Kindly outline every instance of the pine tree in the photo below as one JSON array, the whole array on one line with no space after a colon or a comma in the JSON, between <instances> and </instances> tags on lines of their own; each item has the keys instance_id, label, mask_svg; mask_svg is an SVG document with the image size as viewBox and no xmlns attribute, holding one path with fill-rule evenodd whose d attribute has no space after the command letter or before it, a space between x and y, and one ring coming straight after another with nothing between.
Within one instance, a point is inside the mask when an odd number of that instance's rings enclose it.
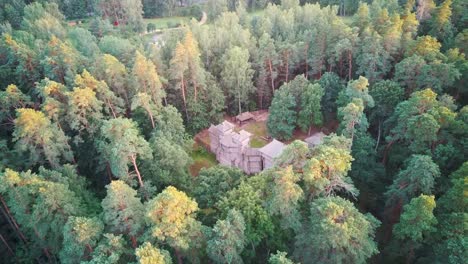
<instances>
[{"instance_id":1,"label":"pine tree","mask_svg":"<svg viewBox=\"0 0 468 264\"><path fill-rule=\"evenodd\" d=\"M268 262L270 264L294 264L294 262L287 258L287 253L285 252L277 251L276 254L270 254L270 256Z\"/></svg>"},{"instance_id":2,"label":"pine tree","mask_svg":"<svg viewBox=\"0 0 468 264\"><path fill-rule=\"evenodd\" d=\"M82 139L81 135L85 130L91 137L98 129L98 123L102 118L102 102L96 98L96 93L90 88L76 88L71 92L67 93L68 98L67 113L67 117L66 117L69 122L70 128L78 132L77 141L82 143Z\"/></svg>"},{"instance_id":3,"label":"pine tree","mask_svg":"<svg viewBox=\"0 0 468 264\"><path fill-rule=\"evenodd\" d=\"M169 252L165 251L166 250L161 250L155 247L150 243L149 242L145 242L145 243L136 249L135 255L137 256L138 262L138 263L143 264L171 264L172 262Z\"/></svg>"},{"instance_id":4,"label":"pine tree","mask_svg":"<svg viewBox=\"0 0 468 264\"><path fill-rule=\"evenodd\" d=\"M344 107L339 108L338 116L341 118L340 124L340 128L341 134L349 138L353 141L356 133L356 127L357 125L360 131L367 131L368 126L367 119L364 113L364 107L362 99L358 98L353 98L352 102L351 102Z\"/></svg>"},{"instance_id":5,"label":"pine tree","mask_svg":"<svg viewBox=\"0 0 468 264\"><path fill-rule=\"evenodd\" d=\"M108 185L106 187L107 191L107 195L101 202L104 214L104 219L111 231L117 234L124 234L130 237L133 248L136 248L137 244L137 238L144 224L144 207L137 195L136 191L122 181L118 180L119 181L113 181Z\"/></svg>"},{"instance_id":6,"label":"pine tree","mask_svg":"<svg viewBox=\"0 0 468 264\"><path fill-rule=\"evenodd\" d=\"M302 190L298 183L300 179L299 175L295 174L291 165L287 167L273 173L273 179L274 183L272 189L272 195L271 200L268 201L268 208L270 213L274 215L277 214L281 216L281 223L284 228L290 228L297 231L301 228L301 216L299 210L299 202L305 197Z\"/></svg>"},{"instance_id":7,"label":"pine tree","mask_svg":"<svg viewBox=\"0 0 468 264\"><path fill-rule=\"evenodd\" d=\"M312 158L305 163L303 170L303 178L305 185L306 191L309 197L319 196L321 195L330 196L339 191L344 191L356 196L359 192L354 186L351 179L346 175L351 168L351 163L353 158L350 154L350 149L351 143L350 139L332 134L324 138L323 142L312 150Z\"/></svg>"},{"instance_id":8,"label":"pine tree","mask_svg":"<svg viewBox=\"0 0 468 264\"><path fill-rule=\"evenodd\" d=\"M90 254L93 252L98 240L102 233L103 229L103 224L98 218L74 217L70 217L63 228L63 236L64 238L62 250L60 252L60 258L62 263L75 263L82 260L83 256Z\"/></svg>"},{"instance_id":9,"label":"pine tree","mask_svg":"<svg viewBox=\"0 0 468 264\"><path fill-rule=\"evenodd\" d=\"M432 161L431 157L423 155L412 155L408 160L407 166L398 173L393 182L386 193L388 198L387 205L395 205L400 206L409 202L413 198L421 194L431 195L434 189L435 181L440 175L439 167Z\"/></svg>"},{"instance_id":10,"label":"pine tree","mask_svg":"<svg viewBox=\"0 0 468 264\"><path fill-rule=\"evenodd\" d=\"M433 211L436 206L434 195L430 196L422 194L420 196L412 199L410 203L404 206L403 211L400 217L400 222L394 226L394 233L396 237L401 240L410 240L409 253L407 257L408 263L414 259L414 250L425 238L429 234L435 230L434 226L437 224L437 219L433 216Z\"/></svg>"},{"instance_id":11,"label":"pine tree","mask_svg":"<svg viewBox=\"0 0 468 264\"><path fill-rule=\"evenodd\" d=\"M132 75L134 79L134 95L140 93L144 93L150 95L153 103L156 107L160 108L162 105L162 100L165 96L165 93L162 89L162 84L160 80L159 76L153 63L149 60L144 57L140 52L136 51L135 60L132 71Z\"/></svg>"},{"instance_id":12,"label":"pine tree","mask_svg":"<svg viewBox=\"0 0 468 264\"><path fill-rule=\"evenodd\" d=\"M105 54L98 58L98 59L95 71L93 72L98 79L104 81L117 96L124 99L127 106L129 106L130 102L130 97L128 85L128 75L126 67L115 57L109 54Z\"/></svg>"},{"instance_id":13,"label":"pine tree","mask_svg":"<svg viewBox=\"0 0 468 264\"><path fill-rule=\"evenodd\" d=\"M29 152L29 161L33 164L43 164L45 159L52 167L58 167L62 158L67 161L70 161L74 158L68 144L68 139L65 135L62 130L52 124L48 118L41 112L36 111L32 109L21 108L17 110L17 117L14 122L15 124L15 129L13 133L13 140L17 142L16 148L21 152Z\"/></svg>"},{"instance_id":14,"label":"pine tree","mask_svg":"<svg viewBox=\"0 0 468 264\"><path fill-rule=\"evenodd\" d=\"M152 158L151 150L148 143L140 134L134 121L124 118L118 118L104 121L100 130L100 137L96 142L98 150L102 156L103 160L107 162L113 174L119 178L128 176L128 164L131 163L135 171L140 187L145 186L137 164L137 159L140 158L145 160Z\"/></svg>"},{"instance_id":15,"label":"pine tree","mask_svg":"<svg viewBox=\"0 0 468 264\"><path fill-rule=\"evenodd\" d=\"M241 213L235 210L229 210L226 220L218 220L214 226L212 238L207 242L207 253L210 258L217 263L242 263L241 253L246 244L244 232L245 228L244 218Z\"/></svg>"},{"instance_id":16,"label":"pine tree","mask_svg":"<svg viewBox=\"0 0 468 264\"><path fill-rule=\"evenodd\" d=\"M374 239L376 229L381 223L370 214L363 215L356 209L352 203L339 197L327 197L325 198L319 198L313 201L310 206L310 216L309 221L305 224L303 232L299 233L296 238L296 247L295 254L302 263L341 263L345 262L360 263L366 263L367 259L378 252L377 244Z\"/></svg>"},{"instance_id":17,"label":"pine tree","mask_svg":"<svg viewBox=\"0 0 468 264\"><path fill-rule=\"evenodd\" d=\"M191 244L195 242L194 238L199 235L201 229L201 225L195 218L195 214L198 209L197 203L191 199L184 193L171 186L169 186L154 198L147 203L146 208L146 215L147 221L152 227L152 236L158 239L159 241L168 243L176 252L178 263L182 263L182 251L186 251L190 248Z\"/></svg>"},{"instance_id":18,"label":"pine tree","mask_svg":"<svg viewBox=\"0 0 468 264\"><path fill-rule=\"evenodd\" d=\"M81 74L76 75L75 80L75 86L81 88L89 88L96 93L96 97L103 102L103 106L104 112L108 115L112 115L113 119L123 112L124 103L123 99L115 95L113 91L112 92L105 81L99 81L94 77L85 69Z\"/></svg>"}]
</instances>

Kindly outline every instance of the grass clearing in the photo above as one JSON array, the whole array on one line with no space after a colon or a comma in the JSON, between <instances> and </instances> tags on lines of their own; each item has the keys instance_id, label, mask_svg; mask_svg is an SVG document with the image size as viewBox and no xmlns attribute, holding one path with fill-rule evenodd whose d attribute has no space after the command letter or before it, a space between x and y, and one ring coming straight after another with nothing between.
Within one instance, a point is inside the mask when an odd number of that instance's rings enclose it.
<instances>
[{"instance_id":1,"label":"grass clearing","mask_svg":"<svg viewBox=\"0 0 468 264\"><path fill-rule=\"evenodd\" d=\"M248 124L244 127L244 131L245 130L253 134L253 135L250 142L250 146L254 148L260 148L268 144L268 141L264 138L268 138L268 134L266 124L267 123L260 121L256 122L253 122Z\"/></svg>"},{"instance_id":2,"label":"grass clearing","mask_svg":"<svg viewBox=\"0 0 468 264\"><path fill-rule=\"evenodd\" d=\"M250 142L250 147L255 148L260 148L268 144L268 141L265 140L261 138L255 137L253 137Z\"/></svg>"},{"instance_id":3,"label":"grass clearing","mask_svg":"<svg viewBox=\"0 0 468 264\"><path fill-rule=\"evenodd\" d=\"M268 137L268 134L266 124L265 122L254 122L247 124L243 129L249 132L258 137Z\"/></svg>"},{"instance_id":4,"label":"grass clearing","mask_svg":"<svg viewBox=\"0 0 468 264\"><path fill-rule=\"evenodd\" d=\"M144 19L146 25L150 23L151 23L155 24L156 28L156 30L164 29L177 27L181 25L185 25L189 23L191 19L190 17L174 16L176 17L166 17L156 18Z\"/></svg>"},{"instance_id":5,"label":"grass clearing","mask_svg":"<svg viewBox=\"0 0 468 264\"><path fill-rule=\"evenodd\" d=\"M215 155L206 150L202 147L195 143L192 151L191 156L194 162L189 168L190 174L194 177L198 176L199 172L202 168L208 168L216 165L217 163Z\"/></svg>"}]
</instances>

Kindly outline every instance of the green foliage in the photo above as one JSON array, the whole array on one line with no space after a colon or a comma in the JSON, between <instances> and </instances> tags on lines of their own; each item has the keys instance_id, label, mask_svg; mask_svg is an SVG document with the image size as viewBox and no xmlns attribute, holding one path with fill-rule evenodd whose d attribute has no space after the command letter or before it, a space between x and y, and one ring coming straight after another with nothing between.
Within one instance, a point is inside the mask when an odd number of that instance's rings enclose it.
<instances>
[{"instance_id":1,"label":"green foliage","mask_svg":"<svg viewBox=\"0 0 468 264\"><path fill-rule=\"evenodd\" d=\"M22 108L17 110L17 117L14 122L15 124L15 129L13 133L13 140L17 142L16 147L19 152L25 152L29 153L29 160L30 164L43 164L45 160L53 167L58 167L61 159L62 158L67 161L71 161L73 157L67 142L68 138L67 137L60 128L51 123L49 119L41 112L30 109Z\"/></svg>"},{"instance_id":2,"label":"green foliage","mask_svg":"<svg viewBox=\"0 0 468 264\"><path fill-rule=\"evenodd\" d=\"M352 195L357 195L358 191L354 186L351 179L346 175L351 168L351 163L353 158L350 154L350 147L351 141L346 137L333 135L325 137L322 143L312 150L312 158L305 163L303 170L303 178L307 192L311 196L317 196L324 195L329 196L336 192L341 191L348 192Z\"/></svg>"},{"instance_id":3,"label":"green foliage","mask_svg":"<svg viewBox=\"0 0 468 264\"><path fill-rule=\"evenodd\" d=\"M375 232L376 228L380 225L379 221L369 214L363 215L355 208L353 204L339 197L329 197L325 198L318 198L311 203L309 221L305 224L303 232L299 233L296 238L296 247L295 256L305 263L327 262L336 263L341 263L349 261L353 263L366 263L367 259L378 252L377 244L374 240Z\"/></svg>"},{"instance_id":4,"label":"green foliage","mask_svg":"<svg viewBox=\"0 0 468 264\"><path fill-rule=\"evenodd\" d=\"M235 168L220 166L215 166L210 168L201 170L195 181L195 186L193 190L194 195L198 202L201 208L208 208L212 207L228 192L238 186L240 182L245 176L239 169Z\"/></svg>"},{"instance_id":5,"label":"green foliage","mask_svg":"<svg viewBox=\"0 0 468 264\"><path fill-rule=\"evenodd\" d=\"M125 234L129 236L132 242L133 246L136 246L136 237L143 227L144 223L143 214L144 216L144 208L140 200L137 196L137 192L122 181L118 180L119 181L113 181L108 185L106 186L107 190L107 194L101 203L103 210L103 218L110 231L111 231L117 234Z\"/></svg>"},{"instance_id":6,"label":"green foliage","mask_svg":"<svg viewBox=\"0 0 468 264\"><path fill-rule=\"evenodd\" d=\"M152 226L152 236L162 242L166 242L171 246L177 250L188 250L191 243L196 242L192 239L199 233L201 228L201 224L195 220L195 214L198 209L197 203L191 199L184 193L171 186L169 186L154 198L147 203L146 208L146 215L147 223Z\"/></svg>"},{"instance_id":7,"label":"green foliage","mask_svg":"<svg viewBox=\"0 0 468 264\"><path fill-rule=\"evenodd\" d=\"M218 202L217 207L221 209L223 215L227 215L230 209L234 209L240 212L244 216L245 224L245 232L246 240L254 245L258 245L262 240L273 232L273 225L272 220L265 209L262 205L263 201L260 191L256 189L246 182L242 182L238 187L230 191Z\"/></svg>"},{"instance_id":8,"label":"green foliage","mask_svg":"<svg viewBox=\"0 0 468 264\"><path fill-rule=\"evenodd\" d=\"M437 200L437 207L435 211L438 223L435 243L433 247L436 253L437 260L441 262L452 263L461 263L466 257L466 251L464 250L466 242L466 231L460 232L462 230L466 230L465 225L466 214L465 209L467 205L468 201L466 197L466 190L468 183L467 177L468 173L468 164L466 161L459 169L450 175L451 185L445 194Z\"/></svg>"},{"instance_id":9,"label":"green foliage","mask_svg":"<svg viewBox=\"0 0 468 264\"><path fill-rule=\"evenodd\" d=\"M281 88L276 91L271 105L269 110L269 114L267 124L268 131L271 136L275 138L284 139L290 139L294 130L296 126L296 117L297 115L295 110L297 106L297 103L294 96L287 85L283 85Z\"/></svg>"},{"instance_id":10,"label":"green foliage","mask_svg":"<svg viewBox=\"0 0 468 264\"><path fill-rule=\"evenodd\" d=\"M294 262L290 260L286 257L287 255L287 253L285 252L277 251L277 253L275 254L270 254L270 257L268 261L269 264L294 264Z\"/></svg>"},{"instance_id":11,"label":"green foliage","mask_svg":"<svg viewBox=\"0 0 468 264\"><path fill-rule=\"evenodd\" d=\"M60 257L64 263L75 263L81 260L83 256L83 252L91 253L96 245L97 241L101 234L103 230L103 224L100 220L96 218L76 217L70 217L65 225L63 229L64 245L60 253Z\"/></svg>"},{"instance_id":12,"label":"green foliage","mask_svg":"<svg viewBox=\"0 0 468 264\"><path fill-rule=\"evenodd\" d=\"M367 261L412 262L462 263L466 257L466 158L468 154L467 59L466 0L377 0L360 3L356 0L250 1L244 0L208 1L202 4L186 0L148 0L140 1L116 0L52 1L0 0L0 198L3 223L0 227L3 253L15 256L1 259L6 263L54 262L67 263L168 263L172 262L267 263L292 263L285 253L295 252L294 261L305 263L362 263ZM250 147L266 145L261 136L292 140L268 170L247 177L238 169L216 166L215 154L201 151L202 143L195 147L191 135L204 140L206 128L223 120L226 113L270 109L268 121L262 111L255 122L240 127L254 134ZM304 131L319 129L328 135L321 144L309 149L297 127ZM373 212L384 223L374 243L376 220L359 213L352 204L338 197L357 198L360 212ZM377 252L376 241L384 251L372 261L368 259ZM183 28L167 30L167 24L174 26L181 21ZM199 22L201 14L206 11L209 20ZM437 197L437 209L430 195ZM205 225L197 221L197 212Z\"/></svg>"},{"instance_id":13,"label":"green foliage","mask_svg":"<svg viewBox=\"0 0 468 264\"><path fill-rule=\"evenodd\" d=\"M136 253L135 253L138 259L138 263L143 264L171 264L172 260L168 252L164 250L160 250L152 245L151 243L147 242L146 242L138 248L136 249Z\"/></svg>"},{"instance_id":14,"label":"green foliage","mask_svg":"<svg viewBox=\"0 0 468 264\"><path fill-rule=\"evenodd\" d=\"M404 206L402 215L400 217L400 222L394 226L394 230L396 237L403 240L405 239L409 239L416 242L421 242L423 239L423 235L435 231L434 225L437 224L437 221L433 214L433 211L436 206L435 200L434 196L429 196L422 194L419 197L411 199L410 203Z\"/></svg>"},{"instance_id":15,"label":"green foliage","mask_svg":"<svg viewBox=\"0 0 468 264\"><path fill-rule=\"evenodd\" d=\"M301 228L301 216L299 212L299 202L304 199L304 193L300 186L297 184L300 179L299 175L295 174L292 165L273 173L273 184L271 198L267 203L269 211L272 215L281 215L282 226L285 228L290 228L297 231Z\"/></svg>"},{"instance_id":16,"label":"green foliage","mask_svg":"<svg viewBox=\"0 0 468 264\"><path fill-rule=\"evenodd\" d=\"M207 242L207 253L210 258L217 263L242 263L241 253L246 244L244 232L245 230L245 224L244 219L241 213L235 210L229 210L226 220L218 220L214 226L212 238Z\"/></svg>"},{"instance_id":17,"label":"green foliage","mask_svg":"<svg viewBox=\"0 0 468 264\"><path fill-rule=\"evenodd\" d=\"M320 78L319 83L324 90L324 94L321 102L322 108L323 113L326 118L326 120L330 120L331 113L335 113L337 110L336 100L337 100L339 94L344 88L339 77L336 74L327 72Z\"/></svg>"},{"instance_id":18,"label":"green foliage","mask_svg":"<svg viewBox=\"0 0 468 264\"><path fill-rule=\"evenodd\" d=\"M229 49L223 57L223 70L221 74L225 90L231 97L237 101L238 111L240 115L242 112L242 103L247 100L252 93L254 87L252 83L253 71L249 62L249 51L240 47L234 47Z\"/></svg>"},{"instance_id":19,"label":"green foliage","mask_svg":"<svg viewBox=\"0 0 468 264\"><path fill-rule=\"evenodd\" d=\"M151 159L152 155L150 147L148 143L144 138L140 136L135 122L129 119L119 117L119 118L104 121L101 127L100 133L100 137L97 142L98 150L102 156L103 160L107 161L113 174L118 177L126 177L128 174L128 164L131 162L137 171L136 162L137 157L144 159ZM143 185L140 175L138 175L140 186Z\"/></svg>"},{"instance_id":20,"label":"green foliage","mask_svg":"<svg viewBox=\"0 0 468 264\"><path fill-rule=\"evenodd\" d=\"M428 194L426 195L432 194L436 178L440 177L440 172L438 166L432 161L431 157L423 155L412 155L408 160L406 168L401 170L396 176L392 184L389 188L386 194L389 199L386 204L402 203L404 204L408 202L419 194Z\"/></svg>"},{"instance_id":21,"label":"green foliage","mask_svg":"<svg viewBox=\"0 0 468 264\"><path fill-rule=\"evenodd\" d=\"M308 127L309 129L311 125L318 126L322 125L323 119L321 109L321 101L324 94L323 88L318 84L308 85L301 95L300 107L301 109L298 114L297 122L299 126L303 131L307 131Z\"/></svg>"},{"instance_id":22,"label":"green foliage","mask_svg":"<svg viewBox=\"0 0 468 264\"><path fill-rule=\"evenodd\" d=\"M126 249L126 245L121 235L116 236L108 233L103 235L103 237L92 254L92 260L85 262L80 263L93 264L100 264L104 263L109 264L116 264L121 262L119 262Z\"/></svg>"}]
</instances>

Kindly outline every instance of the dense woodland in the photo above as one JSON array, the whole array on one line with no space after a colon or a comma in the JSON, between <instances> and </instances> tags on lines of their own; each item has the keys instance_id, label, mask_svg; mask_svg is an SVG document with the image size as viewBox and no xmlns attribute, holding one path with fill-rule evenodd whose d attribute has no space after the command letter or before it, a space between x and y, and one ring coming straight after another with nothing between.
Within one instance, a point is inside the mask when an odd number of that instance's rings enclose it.
<instances>
[{"instance_id":1,"label":"dense woodland","mask_svg":"<svg viewBox=\"0 0 468 264\"><path fill-rule=\"evenodd\" d=\"M210 0L206 1L174 0L0 0L0 258L2 263L212 263L465 263L468 258L467 218L468 136L468 3L464 0L308 0ZM268 132L273 138L292 141L271 168L257 175L245 175L240 170L219 165L201 170L197 177L190 174L194 135L228 115L268 108ZM156 43L145 38L145 17L187 15L197 18L184 27L165 31ZM293 141L295 130L309 131L333 122L340 125L312 150L303 141ZM204 26L197 21L203 11L209 15ZM86 19L86 24L69 22Z\"/></svg>"}]
</instances>

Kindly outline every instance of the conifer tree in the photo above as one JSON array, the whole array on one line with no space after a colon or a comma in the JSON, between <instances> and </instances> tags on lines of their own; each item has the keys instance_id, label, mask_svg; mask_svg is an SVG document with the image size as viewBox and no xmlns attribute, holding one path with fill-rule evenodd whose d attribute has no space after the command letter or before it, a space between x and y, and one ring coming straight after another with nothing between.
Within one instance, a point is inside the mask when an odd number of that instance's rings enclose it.
<instances>
[{"instance_id":1,"label":"conifer tree","mask_svg":"<svg viewBox=\"0 0 468 264\"><path fill-rule=\"evenodd\" d=\"M75 80L75 86L81 88L89 88L96 93L96 97L103 102L103 106L104 112L108 115L112 115L113 119L123 112L124 103L123 99L119 97L112 91L110 89L105 81L99 81L93 76L85 69L81 74L76 75Z\"/></svg>"},{"instance_id":2,"label":"conifer tree","mask_svg":"<svg viewBox=\"0 0 468 264\"><path fill-rule=\"evenodd\" d=\"M70 125L70 128L78 132L78 136L77 138L78 142L82 141L81 135L85 130L89 135L93 135L98 129L98 123L103 117L101 112L103 103L97 99L96 94L91 88L76 88L71 92L67 93L68 98L67 113L67 119Z\"/></svg>"},{"instance_id":3,"label":"conifer tree","mask_svg":"<svg viewBox=\"0 0 468 264\"><path fill-rule=\"evenodd\" d=\"M299 210L299 202L305 197L302 190L298 183L300 179L299 175L295 174L292 166L289 166L273 173L273 180L272 195L271 200L268 201L268 206L270 213L274 215L277 214L281 216L282 227L290 228L297 232L301 226L301 216Z\"/></svg>"},{"instance_id":4,"label":"conifer tree","mask_svg":"<svg viewBox=\"0 0 468 264\"><path fill-rule=\"evenodd\" d=\"M13 133L14 138L13 140L17 142L17 149L21 152L28 152L30 161L33 164L42 164L45 160L53 167L58 167L62 158L67 161L70 161L74 158L68 144L68 137L64 134L62 130L52 124L48 118L41 112L36 111L32 109L21 108L17 110L17 117L14 122L15 124L15 129Z\"/></svg>"},{"instance_id":5,"label":"conifer tree","mask_svg":"<svg viewBox=\"0 0 468 264\"><path fill-rule=\"evenodd\" d=\"M150 95L153 103L153 104L160 108L162 103L162 98L165 98L165 93L162 89L162 84L160 80L159 76L153 63L142 55L140 52L136 51L135 60L132 71L132 75L134 79L134 94L143 93Z\"/></svg>"},{"instance_id":6,"label":"conifer tree","mask_svg":"<svg viewBox=\"0 0 468 264\"><path fill-rule=\"evenodd\" d=\"M366 263L367 259L379 252L377 247L377 243L374 240L376 228L380 225L380 222L370 214L363 215L356 209L352 203L339 197L328 197L324 198L319 198L313 201L310 206L310 216L309 221L305 224L303 232L298 234L296 238L296 247L295 254L302 263L341 263L345 262L360 263Z\"/></svg>"},{"instance_id":7,"label":"conifer tree","mask_svg":"<svg viewBox=\"0 0 468 264\"><path fill-rule=\"evenodd\" d=\"M63 236L64 238L62 250L60 252L60 258L63 263L75 263L82 260L83 256L88 255L92 253L103 230L103 224L98 218L76 217L71 216L63 228Z\"/></svg>"},{"instance_id":8,"label":"conifer tree","mask_svg":"<svg viewBox=\"0 0 468 264\"><path fill-rule=\"evenodd\" d=\"M226 220L218 220L214 226L212 238L207 242L207 252L210 258L217 263L242 263L241 254L246 243L244 234L245 226L244 219L241 213L235 210L229 210Z\"/></svg>"},{"instance_id":9,"label":"conifer tree","mask_svg":"<svg viewBox=\"0 0 468 264\"><path fill-rule=\"evenodd\" d=\"M155 247L150 243L149 242L145 242L145 243L136 249L135 255L137 256L138 262L138 263L143 264L171 264L172 260L168 252L164 250L161 250Z\"/></svg>"},{"instance_id":10,"label":"conifer tree","mask_svg":"<svg viewBox=\"0 0 468 264\"><path fill-rule=\"evenodd\" d=\"M354 186L351 179L346 175L351 168L351 163L353 159L350 153L351 140L344 137L332 134L332 135L325 137L322 143L312 150L312 158L305 163L303 170L303 177L305 184L306 191L310 197L322 195L330 196L339 191L344 191L349 193L354 196L358 194L358 190Z\"/></svg>"},{"instance_id":11,"label":"conifer tree","mask_svg":"<svg viewBox=\"0 0 468 264\"><path fill-rule=\"evenodd\" d=\"M137 159L152 159L152 153L148 143L140 134L134 121L124 118L118 118L104 121L100 130L100 137L96 143L99 151L105 161L109 163L112 173L119 178L128 176L128 164L131 163L138 179L140 187L144 186L143 180L138 167Z\"/></svg>"},{"instance_id":12,"label":"conifer tree","mask_svg":"<svg viewBox=\"0 0 468 264\"><path fill-rule=\"evenodd\" d=\"M178 263L182 263L182 251L186 251L190 248L191 244L195 242L194 238L200 235L201 227L201 223L195 219L195 214L198 209L197 203L191 199L184 193L171 186L169 186L154 198L147 203L146 208L146 217L147 221L152 227L152 236L158 239L159 241L168 243L176 252Z\"/></svg>"},{"instance_id":13,"label":"conifer tree","mask_svg":"<svg viewBox=\"0 0 468 264\"><path fill-rule=\"evenodd\" d=\"M104 214L104 219L111 231L117 234L124 234L129 236L133 247L136 248L137 244L137 238L144 225L144 207L137 195L136 191L119 179L118 181L113 181L108 185L106 186L107 192L106 196L101 202Z\"/></svg>"}]
</instances>

